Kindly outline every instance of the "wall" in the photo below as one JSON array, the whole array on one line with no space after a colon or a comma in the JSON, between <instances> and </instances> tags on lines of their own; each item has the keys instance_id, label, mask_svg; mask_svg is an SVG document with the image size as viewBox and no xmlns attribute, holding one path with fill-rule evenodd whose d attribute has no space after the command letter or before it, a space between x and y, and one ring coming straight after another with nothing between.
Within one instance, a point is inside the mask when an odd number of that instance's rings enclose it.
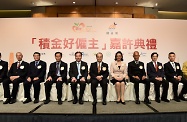
<instances>
[{"instance_id":1,"label":"wall","mask_svg":"<svg viewBox=\"0 0 187 122\"><path fill-rule=\"evenodd\" d=\"M157 16L151 13L145 14L145 8L143 7L134 7L116 6L61 6L59 7L45 7L45 12L38 11L38 12L33 13L32 17L99 17L116 18L149 18L153 19L157 18Z\"/></svg>"}]
</instances>

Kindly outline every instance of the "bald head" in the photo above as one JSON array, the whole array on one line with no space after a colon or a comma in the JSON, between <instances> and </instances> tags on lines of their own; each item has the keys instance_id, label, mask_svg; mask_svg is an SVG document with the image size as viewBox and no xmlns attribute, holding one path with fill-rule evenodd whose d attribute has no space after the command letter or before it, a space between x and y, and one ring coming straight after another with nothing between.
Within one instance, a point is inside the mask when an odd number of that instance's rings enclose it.
<instances>
[{"instance_id":1,"label":"bald head","mask_svg":"<svg viewBox=\"0 0 187 122\"><path fill-rule=\"evenodd\" d=\"M21 52L17 52L16 55L17 60L20 61L22 60L23 56Z\"/></svg>"},{"instance_id":2,"label":"bald head","mask_svg":"<svg viewBox=\"0 0 187 122\"><path fill-rule=\"evenodd\" d=\"M138 54L139 56L139 52L138 51L134 51L133 56Z\"/></svg>"},{"instance_id":3,"label":"bald head","mask_svg":"<svg viewBox=\"0 0 187 122\"><path fill-rule=\"evenodd\" d=\"M140 56L138 51L134 51L133 56L134 60L137 61L138 61Z\"/></svg>"}]
</instances>

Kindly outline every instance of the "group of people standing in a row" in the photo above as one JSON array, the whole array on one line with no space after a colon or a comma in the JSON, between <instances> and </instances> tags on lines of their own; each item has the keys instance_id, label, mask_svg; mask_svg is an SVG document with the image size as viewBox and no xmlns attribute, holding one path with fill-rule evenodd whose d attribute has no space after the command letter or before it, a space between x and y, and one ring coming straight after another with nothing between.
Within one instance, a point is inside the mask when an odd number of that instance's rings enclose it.
<instances>
[{"instance_id":1,"label":"group of people standing in a row","mask_svg":"<svg viewBox=\"0 0 187 122\"><path fill-rule=\"evenodd\" d=\"M24 94L26 99L23 103L25 104L31 102L30 90L32 83L34 87L34 103L39 103L40 83L45 82L45 91L46 99L43 104L48 104L50 101L50 93L53 83L56 83L57 94L58 104L61 105L62 103L62 83L71 83L71 88L74 99L73 100L73 104L77 103L84 104L83 97L87 81L88 74L90 75L91 91L94 100L92 104L95 105L97 104L97 93L96 89L99 83L102 88L102 92L103 100L102 104L106 106L107 87L110 80L115 86L117 97L116 103L121 103L125 105L124 92L125 94L125 84L128 79L134 84L136 99L135 103L140 105L139 94L139 83L145 84L145 96L144 103L151 104L148 98L149 96L150 82L154 82L155 92L156 93L155 100L156 102L160 103L161 100L165 102L170 102L167 98L169 83L170 81L173 85L174 100L178 102L181 100L187 101L186 100L183 95L187 93L187 80L183 78L183 74L179 63L175 62L175 52L170 52L168 56L169 61L163 65L157 61L158 55L156 52L152 53L151 56L152 61L147 64L147 76L146 74L143 62L139 61L140 54L137 50L133 54L134 60L128 63L128 69L125 62L123 62L123 56L122 52L118 51L115 55L115 61L111 63L109 72L108 64L103 62L103 54L100 52L96 54L96 62L92 63L88 72L88 66L86 62L82 61L82 52L75 52L75 61L70 63L69 74L70 78L67 80L68 67L67 63L66 63L61 60L62 56L62 52L56 52L55 57L56 61L50 64L48 75L45 81L46 70L46 62L40 60L40 53L36 51L33 55L34 59L30 64L22 60L23 56L21 52L17 52L16 55L17 61L11 65L9 72L8 69L8 64L6 61L0 60L0 80L3 84L4 92L4 97L8 99L2 103L5 104L11 104L15 103L19 87L19 83L23 82L24 86ZM183 83L183 88L179 95L177 94L179 82ZM77 84L81 85L80 86L80 92L78 97L77 95ZM13 88L11 94L10 93L9 83L13 83ZM160 99L160 87L162 83L163 91ZM187 66L183 66L184 72L187 71ZM110 73L110 79L108 78ZM1 59L1 53L0 56Z\"/></svg>"}]
</instances>

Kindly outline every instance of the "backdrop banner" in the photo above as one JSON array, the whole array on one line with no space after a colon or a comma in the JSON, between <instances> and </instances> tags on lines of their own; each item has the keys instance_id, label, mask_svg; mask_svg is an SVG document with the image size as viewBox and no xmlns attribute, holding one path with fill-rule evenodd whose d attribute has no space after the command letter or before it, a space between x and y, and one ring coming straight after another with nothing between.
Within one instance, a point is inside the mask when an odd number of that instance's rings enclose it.
<instances>
[{"instance_id":1,"label":"backdrop banner","mask_svg":"<svg viewBox=\"0 0 187 122\"><path fill-rule=\"evenodd\" d=\"M2 18L4 19L0 19L0 51L2 54L2 59L7 60L10 64L16 61L15 53L19 51L23 53L23 60L29 62L33 61L33 54L36 50L42 54L41 59L47 62L49 68L50 63L55 61L54 53L58 51L63 53L62 61L69 63L75 60L74 58L74 54L77 50L83 52L83 61L86 61L90 66L90 63L96 61L95 56L96 52L102 52L104 56L103 61L109 64L114 61L115 53L121 50L124 56L124 61L127 63L133 60L132 53L137 50L141 55L140 60L146 64L151 60L150 56L152 52L157 52L159 55L159 61L165 64L168 60L168 53L172 51L176 53L176 61L182 64L183 62L187 60L186 52L187 40L187 20L170 20L148 19L137 19L115 18L15 18L11 19L7 18Z\"/></svg>"}]
</instances>

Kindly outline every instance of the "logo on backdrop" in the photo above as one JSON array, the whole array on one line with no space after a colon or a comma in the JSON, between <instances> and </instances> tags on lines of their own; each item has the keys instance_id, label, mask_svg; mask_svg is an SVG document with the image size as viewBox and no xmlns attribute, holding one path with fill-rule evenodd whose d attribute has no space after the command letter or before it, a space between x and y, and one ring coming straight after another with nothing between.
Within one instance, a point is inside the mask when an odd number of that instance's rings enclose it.
<instances>
[{"instance_id":1,"label":"logo on backdrop","mask_svg":"<svg viewBox=\"0 0 187 122\"><path fill-rule=\"evenodd\" d=\"M116 28L117 24L115 22L108 27L108 31L105 33L108 35L118 35L118 31L117 33Z\"/></svg>"},{"instance_id":2,"label":"logo on backdrop","mask_svg":"<svg viewBox=\"0 0 187 122\"><path fill-rule=\"evenodd\" d=\"M84 52L80 52L82 53L82 56L86 57L84 56L89 56L89 54ZM70 54L69 52L69 56L75 56L75 52L71 52Z\"/></svg>"},{"instance_id":3,"label":"logo on backdrop","mask_svg":"<svg viewBox=\"0 0 187 122\"><path fill-rule=\"evenodd\" d=\"M74 23L73 27L72 25L72 30L75 32L81 33L82 32L94 32L96 31L92 29L94 28L90 25L86 25L83 23Z\"/></svg>"},{"instance_id":4,"label":"logo on backdrop","mask_svg":"<svg viewBox=\"0 0 187 122\"><path fill-rule=\"evenodd\" d=\"M148 54L145 52L139 52L140 54L140 56L144 57ZM133 55L134 52L128 52L129 57L130 56L134 56Z\"/></svg>"},{"instance_id":5,"label":"logo on backdrop","mask_svg":"<svg viewBox=\"0 0 187 122\"><path fill-rule=\"evenodd\" d=\"M108 26L108 31L105 33L108 35L113 35L117 37L110 37L110 38L107 42L107 39L104 43L103 40L99 40L94 38L96 37L88 38L83 37L81 38L65 37L61 38L55 37L57 38L49 38L45 37L37 38L32 38L32 44L36 44L35 43L37 40L39 44L38 45L40 49L90 49L98 49L102 50L115 49L125 49L129 50L136 49L153 50L157 50L157 40L154 38L146 38L144 39L140 37L137 37L133 39L129 39L128 37L121 37L123 38L118 37L117 24L115 21L114 23L110 23L112 24ZM89 26L84 23L80 22L82 23L74 23L74 25L72 27L73 32L79 32L77 33L88 32L95 32L93 29L93 27L89 25ZM99 42L103 42L102 44Z\"/></svg>"},{"instance_id":6,"label":"logo on backdrop","mask_svg":"<svg viewBox=\"0 0 187 122\"><path fill-rule=\"evenodd\" d=\"M105 53L103 53L104 56L109 57L111 56L111 52L109 51ZM93 56L97 56L95 55L99 52L95 52L94 51Z\"/></svg>"}]
</instances>

